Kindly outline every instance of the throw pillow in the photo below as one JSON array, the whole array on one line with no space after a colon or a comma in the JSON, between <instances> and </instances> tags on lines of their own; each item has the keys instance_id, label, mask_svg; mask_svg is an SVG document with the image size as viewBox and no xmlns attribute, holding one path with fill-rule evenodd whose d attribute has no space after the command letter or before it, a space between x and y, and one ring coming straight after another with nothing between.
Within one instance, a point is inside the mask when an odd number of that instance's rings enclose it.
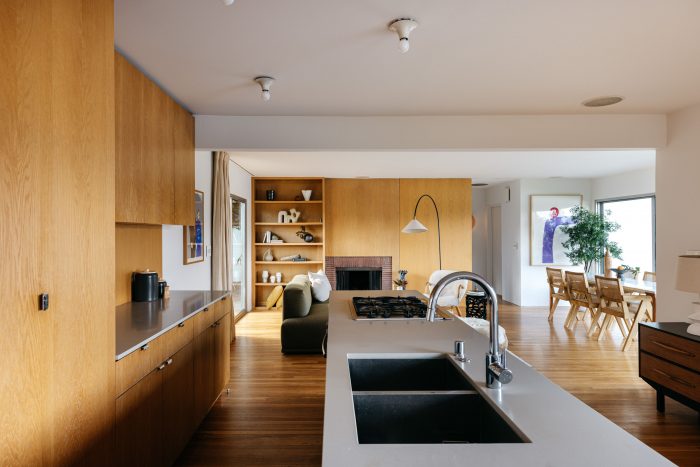
<instances>
[{"instance_id":1,"label":"throw pillow","mask_svg":"<svg viewBox=\"0 0 700 467\"><path fill-rule=\"evenodd\" d=\"M283 302L284 294L281 294L275 305L275 309L277 310L281 310L283 307Z\"/></svg>"},{"instance_id":2,"label":"throw pillow","mask_svg":"<svg viewBox=\"0 0 700 467\"><path fill-rule=\"evenodd\" d=\"M313 297L316 301L320 302L324 302L328 300L330 295L331 289L331 285L323 271L319 269L319 273L315 273L309 272L308 276L311 283L311 289Z\"/></svg>"},{"instance_id":3,"label":"throw pillow","mask_svg":"<svg viewBox=\"0 0 700 467\"><path fill-rule=\"evenodd\" d=\"M283 293L283 287L280 285L274 287L268 296L266 302L266 307L268 310L272 309Z\"/></svg>"}]
</instances>

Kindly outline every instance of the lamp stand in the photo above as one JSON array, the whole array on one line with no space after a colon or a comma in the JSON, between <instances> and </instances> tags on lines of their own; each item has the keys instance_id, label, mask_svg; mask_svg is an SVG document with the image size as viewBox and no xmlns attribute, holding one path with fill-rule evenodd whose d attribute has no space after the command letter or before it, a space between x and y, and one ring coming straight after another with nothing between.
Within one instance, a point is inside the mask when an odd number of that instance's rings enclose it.
<instances>
[{"instance_id":1,"label":"lamp stand","mask_svg":"<svg viewBox=\"0 0 700 467\"><path fill-rule=\"evenodd\" d=\"M434 199L430 195L426 194L422 194L418 199L414 208L413 218L415 221L417 214L417 210L422 199L427 197L431 201L434 207L436 214L437 222L438 238L439 260L439 269L442 270L442 265L441 258L442 260L441 249L441 239L440 220L438 208Z\"/></svg>"}]
</instances>

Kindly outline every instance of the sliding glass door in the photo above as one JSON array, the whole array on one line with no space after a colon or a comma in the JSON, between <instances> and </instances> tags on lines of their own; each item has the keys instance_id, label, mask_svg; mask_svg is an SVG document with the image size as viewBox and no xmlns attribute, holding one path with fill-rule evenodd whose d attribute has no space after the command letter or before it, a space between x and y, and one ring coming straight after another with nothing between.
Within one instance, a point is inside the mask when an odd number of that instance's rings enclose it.
<instances>
[{"instance_id":1,"label":"sliding glass door","mask_svg":"<svg viewBox=\"0 0 700 467\"><path fill-rule=\"evenodd\" d=\"M247 237L246 233L247 229L246 218L247 220L246 204L246 200L231 194L232 202L232 244L233 268L232 279L233 277L232 291L234 306L234 315L246 310L247 296L246 298L247 270L246 249Z\"/></svg>"},{"instance_id":2,"label":"sliding glass door","mask_svg":"<svg viewBox=\"0 0 700 467\"><path fill-rule=\"evenodd\" d=\"M655 271L655 195L646 195L641 197L625 198L597 201L598 211L608 220L616 222L620 225L620 229L610 235L610 240L616 242L622 250L622 259L613 259L612 265L613 269L622 264L633 267L639 267L641 272L650 271Z\"/></svg>"}]
</instances>

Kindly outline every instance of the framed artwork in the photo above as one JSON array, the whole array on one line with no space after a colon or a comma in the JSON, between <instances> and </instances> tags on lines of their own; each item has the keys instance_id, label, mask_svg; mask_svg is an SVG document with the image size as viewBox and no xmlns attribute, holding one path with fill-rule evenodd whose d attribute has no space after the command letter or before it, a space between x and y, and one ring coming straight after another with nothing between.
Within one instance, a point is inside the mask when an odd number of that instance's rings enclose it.
<instances>
[{"instance_id":1,"label":"framed artwork","mask_svg":"<svg viewBox=\"0 0 700 467\"><path fill-rule=\"evenodd\" d=\"M573 224L571 217L571 211L573 207L582 205L582 195L530 195L530 253L531 259L530 264L534 266L570 266L571 263L565 254L566 251L562 244L569 237L562 231L561 227Z\"/></svg>"},{"instance_id":2,"label":"framed artwork","mask_svg":"<svg viewBox=\"0 0 700 467\"><path fill-rule=\"evenodd\" d=\"M188 226L183 226L183 263L186 265L204 261L204 234L203 230L204 214L204 192L195 189L194 196L194 225Z\"/></svg>"}]
</instances>

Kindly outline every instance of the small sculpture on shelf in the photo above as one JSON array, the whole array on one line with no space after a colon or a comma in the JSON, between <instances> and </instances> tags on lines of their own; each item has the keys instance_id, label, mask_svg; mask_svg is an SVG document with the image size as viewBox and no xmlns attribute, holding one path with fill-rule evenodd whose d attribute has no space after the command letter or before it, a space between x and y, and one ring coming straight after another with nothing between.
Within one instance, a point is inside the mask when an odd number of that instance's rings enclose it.
<instances>
[{"instance_id":1,"label":"small sculpture on shelf","mask_svg":"<svg viewBox=\"0 0 700 467\"><path fill-rule=\"evenodd\" d=\"M309 232L307 232L304 226L302 226L300 231L299 231L295 234L300 238L306 243L310 243L314 241L314 235Z\"/></svg>"},{"instance_id":2,"label":"small sculpture on shelf","mask_svg":"<svg viewBox=\"0 0 700 467\"><path fill-rule=\"evenodd\" d=\"M266 249L263 255L263 261L269 262L274 261L274 257L272 254L271 249Z\"/></svg>"},{"instance_id":3,"label":"small sculpture on shelf","mask_svg":"<svg viewBox=\"0 0 700 467\"><path fill-rule=\"evenodd\" d=\"M278 212L277 223L297 223L301 215L301 212L293 208L288 211L284 210Z\"/></svg>"},{"instance_id":4,"label":"small sculpture on shelf","mask_svg":"<svg viewBox=\"0 0 700 467\"><path fill-rule=\"evenodd\" d=\"M311 199L312 193L313 190L309 189L304 189L306 190L301 190L302 195L305 201L309 201Z\"/></svg>"}]
</instances>

